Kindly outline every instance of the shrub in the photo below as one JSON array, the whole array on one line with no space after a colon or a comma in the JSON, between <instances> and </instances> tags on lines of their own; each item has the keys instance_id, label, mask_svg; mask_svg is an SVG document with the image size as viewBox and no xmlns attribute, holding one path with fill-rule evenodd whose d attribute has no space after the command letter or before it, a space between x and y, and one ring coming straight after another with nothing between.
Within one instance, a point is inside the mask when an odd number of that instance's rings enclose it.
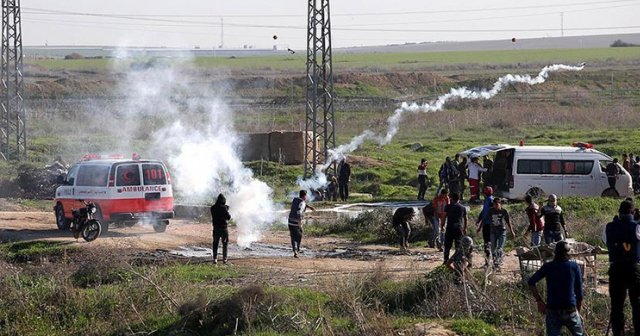
<instances>
[{"instance_id":1,"label":"shrub","mask_svg":"<svg viewBox=\"0 0 640 336\"><path fill-rule=\"evenodd\" d=\"M81 54L77 53L74 52L74 53L66 55L65 55L64 59L67 60L71 60L84 59L84 58Z\"/></svg>"}]
</instances>

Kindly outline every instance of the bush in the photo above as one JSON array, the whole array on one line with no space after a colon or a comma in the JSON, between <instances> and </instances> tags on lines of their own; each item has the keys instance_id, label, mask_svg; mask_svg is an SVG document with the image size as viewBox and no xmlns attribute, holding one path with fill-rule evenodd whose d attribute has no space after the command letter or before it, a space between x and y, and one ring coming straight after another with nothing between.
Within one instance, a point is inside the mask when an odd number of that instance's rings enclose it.
<instances>
[{"instance_id":1,"label":"bush","mask_svg":"<svg viewBox=\"0 0 640 336\"><path fill-rule=\"evenodd\" d=\"M84 58L81 54L77 53L71 53L73 54L69 54L64 57L65 60L71 60L84 59Z\"/></svg>"},{"instance_id":2,"label":"bush","mask_svg":"<svg viewBox=\"0 0 640 336\"><path fill-rule=\"evenodd\" d=\"M616 39L610 46L611 47L634 47L638 45L630 43L625 42L620 39Z\"/></svg>"}]
</instances>

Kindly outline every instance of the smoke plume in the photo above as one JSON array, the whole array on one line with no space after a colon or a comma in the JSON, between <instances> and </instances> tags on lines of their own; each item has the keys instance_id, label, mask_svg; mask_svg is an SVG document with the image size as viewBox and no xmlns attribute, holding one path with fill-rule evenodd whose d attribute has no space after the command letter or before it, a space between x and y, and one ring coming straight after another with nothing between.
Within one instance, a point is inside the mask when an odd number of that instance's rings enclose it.
<instances>
[{"instance_id":1,"label":"smoke plume","mask_svg":"<svg viewBox=\"0 0 640 336\"><path fill-rule=\"evenodd\" d=\"M211 89L191 77L186 70L178 72L174 66L156 66L129 72L121 88L128 98L126 109L131 116L132 125L121 125L125 128L150 129L152 144L149 151L150 157L165 159L171 170L175 194L181 201L193 204L204 204L211 203L218 193L223 193L227 199L232 220L236 223L238 231L238 245L245 247L260 239L262 229L276 221L276 206L273 200L273 191L267 184L254 178L252 171L242 164L238 149L243 143L234 128L232 113L221 99L211 98Z\"/></svg>"},{"instance_id":2,"label":"smoke plume","mask_svg":"<svg viewBox=\"0 0 640 336\"><path fill-rule=\"evenodd\" d=\"M312 189L317 189L326 185L326 177L323 172L334 162L338 162L348 154L360 147L365 141L369 140L381 145L389 144L399 130L400 123L403 117L407 113L424 113L435 112L443 110L448 101L458 99L490 99L502 91L503 89L512 84L521 83L532 85L540 84L545 82L551 72L560 71L579 71L583 69L586 64L583 63L577 66L558 64L550 65L545 67L534 77L527 75L516 75L508 74L497 79L494 83L492 89L472 90L465 87L453 88L448 92L429 102L421 105L414 103L403 102L399 108L387 119L387 130L385 134L377 134L370 130L365 130L359 135L355 137L348 143L335 148L329 151L329 157L323 166L319 166L314 176L302 184L299 181L300 186Z\"/></svg>"}]
</instances>

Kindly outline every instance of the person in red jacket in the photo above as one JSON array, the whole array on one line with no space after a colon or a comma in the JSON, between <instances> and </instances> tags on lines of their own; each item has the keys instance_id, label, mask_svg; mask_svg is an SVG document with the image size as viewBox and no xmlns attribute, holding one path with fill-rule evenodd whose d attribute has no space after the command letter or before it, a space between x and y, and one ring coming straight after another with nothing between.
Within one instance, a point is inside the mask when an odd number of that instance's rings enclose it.
<instances>
[{"instance_id":1,"label":"person in red jacket","mask_svg":"<svg viewBox=\"0 0 640 336\"><path fill-rule=\"evenodd\" d=\"M444 236L446 217L445 207L451 202L448 195L448 190L445 188L441 190L439 195L434 198L432 202L433 204L435 216L439 224L439 230L435 231L437 225L434 225L434 231L439 233L439 239L440 240L436 239L436 244L439 251L442 251L442 245L444 242Z\"/></svg>"},{"instance_id":2,"label":"person in red jacket","mask_svg":"<svg viewBox=\"0 0 640 336\"><path fill-rule=\"evenodd\" d=\"M542 217L538 217L537 214L539 210L539 206L533 201L531 195L526 195L525 200L527 207L525 208L525 212L529 221L529 225L526 232L531 232L531 239L530 243L532 247L539 246L541 242L542 234L544 227L544 221Z\"/></svg>"}]
</instances>

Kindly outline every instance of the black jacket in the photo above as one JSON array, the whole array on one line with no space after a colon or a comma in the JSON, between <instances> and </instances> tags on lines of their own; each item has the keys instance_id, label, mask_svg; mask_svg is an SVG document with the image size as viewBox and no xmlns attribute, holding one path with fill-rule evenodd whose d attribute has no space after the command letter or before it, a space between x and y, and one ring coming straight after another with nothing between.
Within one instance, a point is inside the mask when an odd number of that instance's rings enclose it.
<instances>
[{"instance_id":1,"label":"black jacket","mask_svg":"<svg viewBox=\"0 0 640 336\"><path fill-rule=\"evenodd\" d=\"M225 204L226 200L224 196L220 194L217 199L215 204L210 208L212 219L212 224L215 229L226 229L228 225L228 221L232 218L231 217L228 211L229 207Z\"/></svg>"}]
</instances>

